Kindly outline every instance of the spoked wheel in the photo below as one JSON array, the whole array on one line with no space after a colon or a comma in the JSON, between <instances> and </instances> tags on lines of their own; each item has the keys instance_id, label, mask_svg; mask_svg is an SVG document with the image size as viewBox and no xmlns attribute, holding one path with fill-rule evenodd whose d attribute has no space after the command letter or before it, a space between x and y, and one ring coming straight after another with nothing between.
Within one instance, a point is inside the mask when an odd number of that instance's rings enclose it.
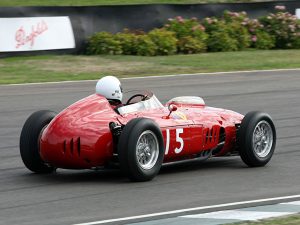
<instances>
[{"instance_id":1,"label":"spoked wheel","mask_svg":"<svg viewBox=\"0 0 300 225\"><path fill-rule=\"evenodd\" d=\"M150 130L145 130L140 136L137 142L136 151L137 162L141 168L147 170L152 169L155 165L158 159L159 155L159 145L158 140L155 134Z\"/></svg>"},{"instance_id":2,"label":"spoked wheel","mask_svg":"<svg viewBox=\"0 0 300 225\"><path fill-rule=\"evenodd\" d=\"M263 158L267 156L271 151L273 144L273 132L271 126L268 121L263 120L258 123L254 129L252 143L254 150L258 157Z\"/></svg>"},{"instance_id":3,"label":"spoked wheel","mask_svg":"<svg viewBox=\"0 0 300 225\"><path fill-rule=\"evenodd\" d=\"M121 170L133 181L147 181L152 179L156 176L160 169L162 164L164 153L163 137L159 127L155 122L149 119L143 118L137 118L130 121L124 128L120 137L118 148L118 153L120 164Z\"/></svg>"},{"instance_id":4,"label":"spoked wheel","mask_svg":"<svg viewBox=\"0 0 300 225\"><path fill-rule=\"evenodd\" d=\"M55 117L56 113L51 111L45 110L41 110L43 111L38 111L32 114L26 121L22 129L20 140L20 151L21 157L25 166L30 170L37 173L49 173L54 172L55 168L48 165L43 162L40 156L39 150L40 140L43 131L53 118Z\"/></svg>"},{"instance_id":5,"label":"spoked wheel","mask_svg":"<svg viewBox=\"0 0 300 225\"><path fill-rule=\"evenodd\" d=\"M274 124L271 118L268 114L261 112L249 112L244 118L242 122L238 137L239 147L240 154L242 159L247 165L251 167L262 166L266 165L271 159L275 149L276 141L276 132Z\"/></svg>"}]
</instances>

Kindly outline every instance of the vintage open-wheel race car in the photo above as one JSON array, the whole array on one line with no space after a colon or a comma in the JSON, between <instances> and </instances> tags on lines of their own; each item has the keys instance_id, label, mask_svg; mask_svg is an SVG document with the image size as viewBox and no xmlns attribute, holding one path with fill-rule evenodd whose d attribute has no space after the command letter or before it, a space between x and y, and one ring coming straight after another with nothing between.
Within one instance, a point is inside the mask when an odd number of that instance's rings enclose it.
<instances>
[{"instance_id":1,"label":"vintage open-wheel race car","mask_svg":"<svg viewBox=\"0 0 300 225\"><path fill-rule=\"evenodd\" d=\"M37 173L52 173L56 168L75 169L92 169L105 168L116 164L132 181L145 181L153 179L158 173L162 165L166 163L198 158L203 160L212 157L240 155L242 160L250 167L264 166L269 162L274 152L276 141L276 131L271 117L266 113L255 111L248 113L244 116L233 111L206 106L202 98L195 96L184 96L173 98L163 105L152 92L141 91L133 93L129 92L130 96L126 102L118 107L112 106L106 98L97 93L91 95L71 105L58 114L47 110L37 111L28 118L23 127L20 138L20 151L23 162L28 169Z\"/></svg>"}]
</instances>

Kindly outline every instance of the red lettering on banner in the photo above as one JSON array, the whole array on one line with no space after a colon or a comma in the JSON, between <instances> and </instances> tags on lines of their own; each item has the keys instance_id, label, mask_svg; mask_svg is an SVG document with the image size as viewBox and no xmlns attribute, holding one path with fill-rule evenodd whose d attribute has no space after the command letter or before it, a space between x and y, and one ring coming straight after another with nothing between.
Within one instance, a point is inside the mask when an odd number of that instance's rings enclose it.
<instances>
[{"instance_id":1,"label":"red lettering on banner","mask_svg":"<svg viewBox=\"0 0 300 225\"><path fill-rule=\"evenodd\" d=\"M37 24L36 26L32 26L31 33L27 35L26 31L24 30L23 26L19 28L16 32L15 37L16 43L17 41L16 48L18 48L25 45L29 43L32 48L34 46L36 37L40 36L41 35L46 31L48 30L48 26L46 22L42 20L42 21Z\"/></svg>"}]
</instances>

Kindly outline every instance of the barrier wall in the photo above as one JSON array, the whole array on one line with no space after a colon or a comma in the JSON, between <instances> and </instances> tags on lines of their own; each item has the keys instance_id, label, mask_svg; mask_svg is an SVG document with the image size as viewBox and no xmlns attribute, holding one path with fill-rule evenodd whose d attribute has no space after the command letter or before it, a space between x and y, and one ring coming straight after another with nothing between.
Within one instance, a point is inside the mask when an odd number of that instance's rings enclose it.
<instances>
[{"instance_id":1,"label":"barrier wall","mask_svg":"<svg viewBox=\"0 0 300 225\"><path fill-rule=\"evenodd\" d=\"M209 16L218 16L222 14L224 10L237 11L246 11L250 17L255 18L274 11L275 5L285 5L288 12L295 14L296 9L300 8L300 1L278 1L274 2L246 3L203 4L176 5L171 4L153 5L138 5L116 6L98 6L76 7L0 7L0 18L25 17L40 17L67 16L70 18L75 37L76 47L73 49L55 50L50 52L59 53L79 53L83 51L85 40L94 33L100 31L105 31L116 32L121 31L125 28L134 29L142 29L147 31L153 28L162 26L168 19L179 15L188 18L192 17L203 18ZM36 54L50 54L49 51L39 51L37 52L10 52L0 53L0 56ZM1 43L1 34L0 41Z\"/></svg>"}]
</instances>

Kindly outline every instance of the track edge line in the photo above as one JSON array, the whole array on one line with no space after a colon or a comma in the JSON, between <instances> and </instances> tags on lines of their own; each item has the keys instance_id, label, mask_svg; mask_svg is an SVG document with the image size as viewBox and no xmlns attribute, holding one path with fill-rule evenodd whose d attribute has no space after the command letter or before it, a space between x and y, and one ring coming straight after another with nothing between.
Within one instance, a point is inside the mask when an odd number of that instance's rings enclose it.
<instances>
[{"instance_id":1,"label":"track edge line","mask_svg":"<svg viewBox=\"0 0 300 225\"><path fill-rule=\"evenodd\" d=\"M91 222L82 223L74 224L72 225L95 225L109 223L117 222L134 220L139 219L154 217L168 215L176 214L201 210L210 209L215 209L223 207L234 206L249 204L254 203L260 203L273 201L284 200L300 198L300 195L292 195L290 196L286 196L270 198L261 199L253 200L243 201L228 203L214 205L197 207L183 209L168 211L157 213L145 214L134 216L117 218L113 219L102 220Z\"/></svg>"}]
</instances>

